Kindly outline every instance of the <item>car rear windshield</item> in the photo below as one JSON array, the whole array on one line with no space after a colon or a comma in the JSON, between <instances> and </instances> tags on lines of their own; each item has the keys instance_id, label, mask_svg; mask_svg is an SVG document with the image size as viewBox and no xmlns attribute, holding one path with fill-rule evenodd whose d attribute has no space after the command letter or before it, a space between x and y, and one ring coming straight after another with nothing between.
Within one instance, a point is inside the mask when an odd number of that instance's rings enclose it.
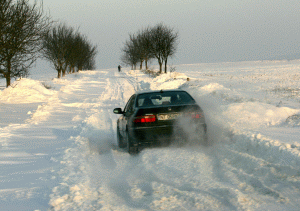
<instances>
[{"instance_id":1,"label":"car rear windshield","mask_svg":"<svg viewBox=\"0 0 300 211\"><path fill-rule=\"evenodd\" d=\"M137 107L146 107L153 106L172 105L189 104L195 102L193 98L187 93L183 91L181 92L171 91L167 91L169 92L155 93L147 93L138 95L137 102Z\"/></svg>"}]
</instances>

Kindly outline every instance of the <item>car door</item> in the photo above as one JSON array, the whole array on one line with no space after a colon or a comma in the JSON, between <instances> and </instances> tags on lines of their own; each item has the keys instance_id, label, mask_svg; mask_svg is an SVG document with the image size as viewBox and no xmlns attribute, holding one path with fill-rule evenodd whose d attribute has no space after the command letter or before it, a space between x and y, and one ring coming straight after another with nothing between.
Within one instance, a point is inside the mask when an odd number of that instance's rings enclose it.
<instances>
[{"instance_id":1,"label":"car door","mask_svg":"<svg viewBox=\"0 0 300 211\"><path fill-rule=\"evenodd\" d=\"M124 109L124 113L122 115L120 122L121 129L122 133L121 131L123 138L126 134L125 135L126 129L126 128L128 121L134 112L134 105L136 97L136 95L132 95L128 102L127 103Z\"/></svg>"}]
</instances>

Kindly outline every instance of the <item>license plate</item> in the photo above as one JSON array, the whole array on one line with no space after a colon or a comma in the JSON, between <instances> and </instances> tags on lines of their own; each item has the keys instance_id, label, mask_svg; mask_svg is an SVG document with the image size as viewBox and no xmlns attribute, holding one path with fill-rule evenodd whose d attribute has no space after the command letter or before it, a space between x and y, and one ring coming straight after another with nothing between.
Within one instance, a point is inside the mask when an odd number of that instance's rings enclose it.
<instances>
[{"instance_id":1,"label":"license plate","mask_svg":"<svg viewBox=\"0 0 300 211\"><path fill-rule=\"evenodd\" d=\"M159 114L158 116L158 120L170 120L177 119L180 115L180 113L172 113L168 114Z\"/></svg>"}]
</instances>

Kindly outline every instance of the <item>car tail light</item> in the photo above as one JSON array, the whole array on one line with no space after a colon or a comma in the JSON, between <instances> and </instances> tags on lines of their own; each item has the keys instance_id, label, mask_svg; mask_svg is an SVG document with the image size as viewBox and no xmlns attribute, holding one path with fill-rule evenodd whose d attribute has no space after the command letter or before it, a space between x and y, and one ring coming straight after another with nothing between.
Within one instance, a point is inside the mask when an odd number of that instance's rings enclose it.
<instances>
[{"instance_id":1,"label":"car tail light","mask_svg":"<svg viewBox=\"0 0 300 211\"><path fill-rule=\"evenodd\" d=\"M192 119L199 119L204 117L203 114L204 113L192 112L191 113L187 113L191 116Z\"/></svg>"},{"instance_id":2,"label":"car tail light","mask_svg":"<svg viewBox=\"0 0 300 211\"><path fill-rule=\"evenodd\" d=\"M134 123L146 123L155 122L156 120L156 116L154 115L147 115L143 116L139 116L135 118L134 119Z\"/></svg>"}]
</instances>

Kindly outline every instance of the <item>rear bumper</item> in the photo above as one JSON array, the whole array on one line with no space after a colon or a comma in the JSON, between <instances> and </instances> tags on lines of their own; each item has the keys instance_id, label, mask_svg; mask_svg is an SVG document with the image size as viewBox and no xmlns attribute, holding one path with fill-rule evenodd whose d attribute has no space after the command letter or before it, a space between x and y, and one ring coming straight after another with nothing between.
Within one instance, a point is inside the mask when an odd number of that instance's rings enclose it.
<instances>
[{"instance_id":1,"label":"rear bumper","mask_svg":"<svg viewBox=\"0 0 300 211\"><path fill-rule=\"evenodd\" d=\"M130 131L132 136L136 142L140 145L156 144L161 143L165 143L169 141L167 140L170 140L173 134L174 127L170 126L157 126L153 127L148 127L134 128Z\"/></svg>"},{"instance_id":2,"label":"rear bumper","mask_svg":"<svg viewBox=\"0 0 300 211\"><path fill-rule=\"evenodd\" d=\"M179 136L182 138L189 136L189 132L180 127L172 125L162 125L164 126L144 127L138 127L130 129L129 133L136 143L136 144L141 145L150 145L155 144L162 145L166 145L171 143L173 139ZM206 133L207 127L205 123L202 123L197 125L197 130ZM195 133L198 131L194 131Z\"/></svg>"}]
</instances>

